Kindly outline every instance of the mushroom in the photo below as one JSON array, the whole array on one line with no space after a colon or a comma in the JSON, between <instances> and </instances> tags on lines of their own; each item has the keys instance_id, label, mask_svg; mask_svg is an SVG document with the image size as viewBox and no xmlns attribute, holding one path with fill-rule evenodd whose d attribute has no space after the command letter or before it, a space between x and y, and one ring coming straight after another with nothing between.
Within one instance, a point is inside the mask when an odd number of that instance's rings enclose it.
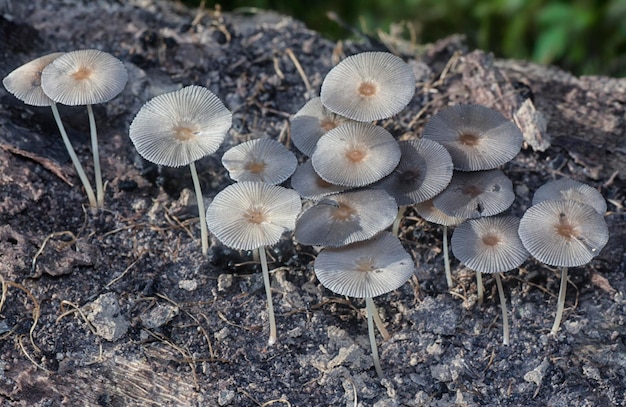
<instances>
[{"instance_id":1,"label":"mushroom","mask_svg":"<svg viewBox=\"0 0 626 407\"><path fill-rule=\"evenodd\" d=\"M467 219L495 215L504 211L512 204L515 198L511 180L501 171L496 169L486 171L464 172L455 171L448 187L433 199L433 205L449 216Z\"/></svg>"},{"instance_id":2,"label":"mushroom","mask_svg":"<svg viewBox=\"0 0 626 407\"><path fill-rule=\"evenodd\" d=\"M63 54L60 51L37 58L17 68L6 76L3 80L3 84L7 90L27 105L38 106L50 106L63 141L78 175L85 189L91 207L97 207L97 200L92 187L82 166L72 146L61 119L55 102L44 93L41 84L41 80L42 72L47 65Z\"/></svg>"},{"instance_id":3,"label":"mushroom","mask_svg":"<svg viewBox=\"0 0 626 407\"><path fill-rule=\"evenodd\" d=\"M556 318L551 330L552 335L556 335L559 329L566 295L568 267L577 267L588 263L598 254L607 243L609 235L607 225L602 215L597 212L593 207L573 200L544 200L530 207L524 214L520 222L519 233L522 242L531 255L541 262L561 269L561 281L557 306Z\"/></svg>"},{"instance_id":4,"label":"mushroom","mask_svg":"<svg viewBox=\"0 0 626 407\"><path fill-rule=\"evenodd\" d=\"M340 248L326 248L321 251L315 260L314 265L315 274L322 285L337 294L365 299L367 314L368 330L374 365L378 376L382 379L383 374L379 359L373 324L373 317L377 312L372 298L392 291L403 285L414 274L414 264L412 258L404 249L398 238L388 232L383 232L372 239L356 243Z\"/></svg>"},{"instance_id":5,"label":"mushroom","mask_svg":"<svg viewBox=\"0 0 626 407\"><path fill-rule=\"evenodd\" d=\"M271 184L277 185L285 181L292 175L296 168L297 164L297 159L295 155L279 142L272 139L265 138L247 141L231 148L224 153L222 157L222 164L229 172L230 177L236 181L250 181L265 182Z\"/></svg>"},{"instance_id":6,"label":"mushroom","mask_svg":"<svg viewBox=\"0 0 626 407\"><path fill-rule=\"evenodd\" d=\"M381 127L366 123L349 122L339 126L329 131L319 139L316 149L311 158L313 166L320 177L329 183L351 187L361 187L376 182L392 172L399 162L401 153L398 143L388 131Z\"/></svg>"},{"instance_id":7,"label":"mushroom","mask_svg":"<svg viewBox=\"0 0 626 407\"><path fill-rule=\"evenodd\" d=\"M294 228L296 218L301 209L301 203L299 195L293 190L260 182L242 181L227 187L217 194L207 209L206 216L207 225L216 238L229 247L239 250L257 250L260 258L267 300L268 313L270 322L269 345L275 343L277 339L277 333L272 301L269 274L265 250L265 246L277 244L283 232Z\"/></svg>"},{"instance_id":8,"label":"mushroom","mask_svg":"<svg viewBox=\"0 0 626 407\"><path fill-rule=\"evenodd\" d=\"M523 245L518 235L519 219L512 216L493 216L467 220L460 224L455 230L452 236L451 243L453 253L457 259L476 272L479 301L482 302L483 292L481 273L494 274L500 298L503 323L503 345L509 345L509 330L505 295L503 289L500 274L518 267L528 258L529 254Z\"/></svg>"},{"instance_id":9,"label":"mushroom","mask_svg":"<svg viewBox=\"0 0 626 407\"><path fill-rule=\"evenodd\" d=\"M130 125L129 136L139 154L147 160L156 164L173 167L189 165L194 185L199 213L201 232L202 254L208 254L208 233L206 223L204 219L205 213L202 193L194 161L207 155L212 154L219 148L232 124L232 114L223 104L218 97L206 88L198 86L188 86L177 91L162 94L151 99L140 109Z\"/></svg>"},{"instance_id":10,"label":"mushroom","mask_svg":"<svg viewBox=\"0 0 626 407\"><path fill-rule=\"evenodd\" d=\"M607 205L603 196L594 188L588 185L569 178L563 178L561 179L548 182L539 187L533 196L532 204L534 205L545 200L574 200L592 206L599 214L604 215L607 210Z\"/></svg>"},{"instance_id":11,"label":"mushroom","mask_svg":"<svg viewBox=\"0 0 626 407\"><path fill-rule=\"evenodd\" d=\"M318 201L324 197L332 194L342 192L350 188L349 187L332 184L325 181L316 173L310 160L297 166L295 171L291 177L291 187L297 191L302 198Z\"/></svg>"},{"instance_id":12,"label":"mushroom","mask_svg":"<svg viewBox=\"0 0 626 407\"><path fill-rule=\"evenodd\" d=\"M493 169L509 161L516 156L520 149L523 141L523 135L516 125L494 110L481 105L468 104L449 107L435 114L426 124L423 131L423 137L439 142L450 152L456 170L472 171Z\"/></svg>"},{"instance_id":13,"label":"mushroom","mask_svg":"<svg viewBox=\"0 0 626 407\"><path fill-rule=\"evenodd\" d=\"M368 122L391 117L403 109L411 100L415 92L416 79L410 67L400 58L387 52L363 52L348 57L332 68L323 80L320 94L322 103L330 110L340 115L357 121Z\"/></svg>"},{"instance_id":14,"label":"mushroom","mask_svg":"<svg viewBox=\"0 0 626 407\"><path fill-rule=\"evenodd\" d=\"M391 225L397 213L397 205L394 199L383 190L365 190L341 193L328 196L307 209L301 214L296 223L295 238L298 242L305 245L338 247L370 238Z\"/></svg>"},{"instance_id":15,"label":"mushroom","mask_svg":"<svg viewBox=\"0 0 626 407\"><path fill-rule=\"evenodd\" d=\"M414 208L418 214L428 222L435 223L443 226L442 240L443 242L443 253L445 274L448 287L451 290L454 286L451 273L448 246L448 227L457 225L463 222L466 218L449 216L434 206L432 199L414 205Z\"/></svg>"},{"instance_id":16,"label":"mushroom","mask_svg":"<svg viewBox=\"0 0 626 407\"><path fill-rule=\"evenodd\" d=\"M291 120L291 139L294 145L304 154L310 157L314 152L319 138L328 131L350 120L327 109L322 103L320 97L315 97L307 102L294 116Z\"/></svg>"},{"instance_id":17,"label":"mushroom","mask_svg":"<svg viewBox=\"0 0 626 407\"><path fill-rule=\"evenodd\" d=\"M110 54L98 50L88 49L69 52L62 55L55 59L43 69L41 77L41 85L45 94L56 102L66 105L86 105L89 118L96 187L97 205L102 208L104 204L104 193L100 166L95 119L91 105L108 101L119 94L124 88L127 82L128 76L126 69L121 61Z\"/></svg>"}]
</instances>

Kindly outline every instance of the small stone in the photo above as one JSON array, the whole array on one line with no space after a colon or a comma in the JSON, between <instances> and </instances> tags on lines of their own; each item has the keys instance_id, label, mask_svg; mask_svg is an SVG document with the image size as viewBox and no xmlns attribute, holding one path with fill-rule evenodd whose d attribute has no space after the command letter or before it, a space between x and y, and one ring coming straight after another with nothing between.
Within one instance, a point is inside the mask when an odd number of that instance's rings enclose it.
<instances>
[{"instance_id":1,"label":"small stone","mask_svg":"<svg viewBox=\"0 0 626 407\"><path fill-rule=\"evenodd\" d=\"M95 301L84 306L86 311L86 316L96 330L96 335L100 336L109 341L113 342L119 339L127 332L129 325L128 321L120 314L120 309L118 299L116 293L108 293L100 295Z\"/></svg>"},{"instance_id":2,"label":"small stone","mask_svg":"<svg viewBox=\"0 0 626 407\"><path fill-rule=\"evenodd\" d=\"M233 282L233 275L231 274L221 274L218 276L217 285L218 291L221 292L225 291L232 286Z\"/></svg>"},{"instance_id":3,"label":"small stone","mask_svg":"<svg viewBox=\"0 0 626 407\"><path fill-rule=\"evenodd\" d=\"M225 406L230 405L232 401L233 401L235 396L235 392L232 390L222 390L219 392L218 399L218 405L221 406Z\"/></svg>"},{"instance_id":4,"label":"small stone","mask_svg":"<svg viewBox=\"0 0 626 407\"><path fill-rule=\"evenodd\" d=\"M196 290L198 286L198 284L197 280L193 279L191 280L180 280L178 284L179 288L190 292Z\"/></svg>"},{"instance_id":5,"label":"small stone","mask_svg":"<svg viewBox=\"0 0 626 407\"><path fill-rule=\"evenodd\" d=\"M155 329L167 324L169 322L177 315L179 311L178 307L162 304L158 304L145 313L141 314L140 318L144 326L149 329Z\"/></svg>"}]
</instances>

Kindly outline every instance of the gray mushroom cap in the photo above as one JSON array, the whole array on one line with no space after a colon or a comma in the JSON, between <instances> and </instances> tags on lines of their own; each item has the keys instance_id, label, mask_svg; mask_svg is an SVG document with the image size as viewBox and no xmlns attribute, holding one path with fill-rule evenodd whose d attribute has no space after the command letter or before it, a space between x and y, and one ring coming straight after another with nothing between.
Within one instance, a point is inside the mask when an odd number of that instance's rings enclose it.
<instances>
[{"instance_id":1,"label":"gray mushroom cap","mask_svg":"<svg viewBox=\"0 0 626 407\"><path fill-rule=\"evenodd\" d=\"M228 186L217 194L207 209L206 219L209 230L226 246L239 250L253 250L263 246L275 245L280 239L282 233L295 227L295 220L301 209L301 203L299 195L293 190L278 186L259 182L244 181Z\"/></svg>"},{"instance_id":2,"label":"gray mushroom cap","mask_svg":"<svg viewBox=\"0 0 626 407\"><path fill-rule=\"evenodd\" d=\"M513 159L520 151L523 140L523 134L516 125L494 110L480 105L467 104L449 107L437 113L426 123L423 133L423 137L439 142L449 151L456 170L472 171L493 169Z\"/></svg>"},{"instance_id":3,"label":"gray mushroom cap","mask_svg":"<svg viewBox=\"0 0 626 407\"><path fill-rule=\"evenodd\" d=\"M520 222L519 235L524 245L533 257L547 265L561 267L574 267L586 264L599 254L608 241L609 234L607 224L603 217L591 206L572 200L544 200L530 207L524 214Z\"/></svg>"},{"instance_id":4,"label":"gray mushroom cap","mask_svg":"<svg viewBox=\"0 0 626 407\"><path fill-rule=\"evenodd\" d=\"M338 114L357 121L368 122L391 117L407 106L415 92L416 80L412 70L401 58L386 52L363 52L348 57L332 68L323 81L320 94L322 102L327 108Z\"/></svg>"},{"instance_id":5,"label":"gray mushroom cap","mask_svg":"<svg viewBox=\"0 0 626 407\"><path fill-rule=\"evenodd\" d=\"M41 84L41 80L42 72L47 65L63 54L62 52L56 52L35 59L17 68L7 75L3 80L3 84L7 91L26 104L34 106L50 106L55 102L44 93Z\"/></svg>"},{"instance_id":6,"label":"gray mushroom cap","mask_svg":"<svg viewBox=\"0 0 626 407\"><path fill-rule=\"evenodd\" d=\"M462 172L455 171L447 188L433 199L434 206L450 216L468 219L484 216L491 216L502 212L509 208L515 199L511 180L500 170L494 169L486 171Z\"/></svg>"},{"instance_id":7,"label":"gray mushroom cap","mask_svg":"<svg viewBox=\"0 0 626 407\"><path fill-rule=\"evenodd\" d=\"M340 248L325 248L318 255L314 264L314 269L317 277L322 285L337 294L360 298L372 298L392 291L403 285L414 273L414 263L412 258L404 249L398 238L387 232L383 232L372 239L356 243Z\"/></svg>"},{"instance_id":8,"label":"gray mushroom cap","mask_svg":"<svg viewBox=\"0 0 626 407\"><path fill-rule=\"evenodd\" d=\"M518 234L519 219L512 216L493 216L467 220L455 228L451 240L451 248L454 256L471 269L484 273L496 273L505 272L517 268L529 257L529 253L524 247Z\"/></svg>"},{"instance_id":9,"label":"gray mushroom cap","mask_svg":"<svg viewBox=\"0 0 626 407\"><path fill-rule=\"evenodd\" d=\"M414 208L419 215L424 219L429 222L445 226L454 226L459 224L463 222L466 218L460 217L456 217L450 216L445 213L434 206L432 199L421 202L414 205Z\"/></svg>"},{"instance_id":10,"label":"gray mushroom cap","mask_svg":"<svg viewBox=\"0 0 626 407\"><path fill-rule=\"evenodd\" d=\"M603 196L595 189L588 185L569 178L564 178L548 182L539 187L533 196L533 205L545 200L574 200L592 206L599 214L604 215L607 210L607 205Z\"/></svg>"},{"instance_id":11,"label":"gray mushroom cap","mask_svg":"<svg viewBox=\"0 0 626 407\"><path fill-rule=\"evenodd\" d=\"M88 49L68 52L57 58L45 67L42 73L41 84L46 95L56 102L66 105L86 105L102 103L107 101L118 95L124 88L127 82L128 74L122 62L111 54L98 50Z\"/></svg>"},{"instance_id":12,"label":"gray mushroom cap","mask_svg":"<svg viewBox=\"0 0 626 407\"><path fill-rule=\"evenodd\" d=\"M285 181L292 175L296 168L297 164L297 157L281 143L272 139L265 138L252 140L242 143L231 148L224 153L222 157L222 164L228 171L231 179L239 182L244 181L248 181L265 182L271 184L277 185Z\"/></svg>"},{"instance_id":13,"label":"gray mushroom cap","mask_svg":"<svg viewBox=\"0 0 626 407\"><path fill-rule=\"evenodd\" d=\"M302 164L298 165L295 171L291 177L291 187L297 191L302 198L318 201L327 196L347 190L349 187L331 184L322 179L315 171L310 160Z\"/></svg>"},{"instance_id":14,"label":"gray mushroom cap","mask_svg":"<svg viewBox=\"0 0 626 407\"><path fill-rule=\"evenodd\" d=\"M386 228L392 224L397 214L397 205L394 199L383 190L363 190L336 194L326 197L304 211L296 221L295 238L299 243L306 245L339 247L351 243L368 239Z\"/></svg>"},{"instance_id":15,"label":"gray mushroom cap","mask_svg":"<svg viewBox=\"0 0 626 407\"><path fill-rule=\"evenodd\" d=\"M148 101L139 111L130 125L129 136L139 154L147 160L156 164L173 167L178 167L189 164L205 156L216 152L223 141L228 130L232 124L232 114L224 105L217 96L204 87L196 86L189 86L179 90L157 96Z\"/></svg>"}]
</instances>

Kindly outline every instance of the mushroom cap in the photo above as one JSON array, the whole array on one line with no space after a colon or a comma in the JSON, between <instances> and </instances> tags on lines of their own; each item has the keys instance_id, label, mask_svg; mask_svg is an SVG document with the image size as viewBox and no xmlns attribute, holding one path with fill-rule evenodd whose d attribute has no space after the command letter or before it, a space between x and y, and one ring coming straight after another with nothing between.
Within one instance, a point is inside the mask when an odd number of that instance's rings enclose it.
<instances>
[{"instance_id":1,"label":"mushroom cap","mask_svg":"<svg viewBox=\"0 0 626 407\"><path fill-rule=\"evenodd\" d=\"M298 165L295 171L291 177L291 187L297 191L302 198L318 201L324 197L332 194L342 192L350 188L349 187L332 184L325 181L316 173L310 160L302 164Z\"/></svg>"},{"instance_id":2,"label":"mushroom cap","mask_svg":"<svg viewBox=\"0 0 626 407\"><path fill-rule=\"evenodd\" d=\"M432 198L423 202L418 203L414 205L414 208L419 215L424 219L429 222L445 226L452 226L457 225L463 222L467 218L449 216L434 206Z\"/></svg>"},{"instance_id":3,"label":"mushroom cap","mask_svg":"<svg viewBox=\"0 0 626 407\"><path fill-rule=\"evenodd\" d=\"M222 159L222 164L228 171L231 178L236 181L248 181L265 182L271 184L277 185L285 181L292 175L296 168L297 164L297 157L281 143L272 139L265 138L247 141L231 148L224 153Z\"/></svg>"},{"instance_id":4,"label":"mushroom cap","mask_svg":"<svg viewBox=\"0 0 626 407\"><path fill-rule=\"evenodd\" d=\"M448 187L433 199L434 206L450 216L468 219L495 215L504 211L510 207L515 198L511 180L501 171L496 169L486 171L462 172L455 171Z\"/></svg>"},{"instance_id":5,"label":"mushroom cap","mask_svg":"<svg viewBox=\"0 0 626 407\"><path fill-rule=\"evenodd\" d=\"M471 269L484 273L496 273L505 272L517 268L528 258L529 254L519 238L518 231L520 220L512 216L493 216L467 220L455 228L451 240L451 248L454 256Z\"/></svg>"},{"instance_id":6,"label":"mushroom cap","mask_svg":"<svg viewBox=\"0 0 626 407\"><path fill-rule=\"evenodd\" d=\"M411 205L431 199L445 189L451 179L453 171L453 166L451 158L447 150L441 145L431 140L425 139L416 139L399 142L401 153L400 162L391 174L372 185L372 188L383 188L395 198L398 205Z\"/></svg>"},{"instance_id":7,"label":"mushroom cap","mask_svg":"<svg viewBox=\"0 0 626 407\"><path fill-rule=\"evenodd\" d=\"M520 222L519 235L524 245L533 257L547 265L561 267L574 267L586 264L599 254L608 241L609 234L607 225L603 217L591 206L572 200L544 200L530 207L524 214Z\"/></svg>"},{"instance_id":8,"label":"mushroom cap","mask_svg":"<svg viewBox=\"0 0 626 407\"><path fill-rule=\"evenodd\" d=\"M423 131L423 137L436 141L443 145L450 153L456 170L472 171L493 169L513 159L520 151L523 140L523 134L515 124L508 120L499 112L481 105L464 104L452 106L442 110L433 116L426 124Z\"/></svg>"},{"instance_id":9,"label":"mushroom cap","mask_svg":"<svg viewBox=\"0 0 626 407\"><path fill-rule=\"evenodd\" d=\"M604 215L607 210L607 205L603 196L594 188L588 185L569 178L564 178L548 182L538 188L533 197L533 205L545 200L574 200L592 206L599 214Z\"/></svg>"},{"instance_id":10,"label":"mushroom cap","mask_svg":"<svg viewBox=\"0 0 626 407\"><path fill-rule=\"evenodd\" d=\"M364 122L368 122L391 117L406 107L415 93L416 79L410 67L400 58L387 52L363 52L348 57L331 69L323 81L321 88L321 99L324 106L336 113L351 119Z\"/></svg>"},{"instance_id":11,"label":"mushroom cap","mask_svg":"<svg viewBox=\"0 0 626 407\"><path fill-rule=\"evenodd\" d=\"M376 190L372 189L341 193L328 196L307 209L301 214L296 223L295 234L295 239L302 244L309 245L338 247L351 243L368 239L380 232L392 224L397 214L397 205L394 199L383 190Z\"/></svg>"},{"instance_id":12,"label":"mushroom cap","mask_svg":"<svg viewBox=\"0 0 626 407\"><path fill-rule=\"evenodd\" d=\"M299 195L293 190L278 186L260 182L243 181L231 185L225 188L217 194L207 209L206 219L209 230L226 246L239 250L251 250L278 243L283 232L294 228L296 218L301 209L301 203Z\"/></svg>"},{"instance_id":13,"label":"mushroom cap","mask_svg":"<svg viewBox=\"0 0 626 407\"><path fill-rule=\"evenodd\" d=\"M315 97L307 102L294 116L291 120L291 139L294 145L304 154L310 157L314 152L319 138L328 131L342 124L351 120L335 113L323 106L320 97Z\"/></svg>"},{"instance_id":14,"label":"mushroom cap","mask_svg":"<svg viewBox=\"0 0 626 407\"><path fill-rule=\"evenodd\" d=\"M315 274L322 285L337 294L360 298L372 298L392 291L403 285L414 273L414 263L412 258L404 249L398 238L388 232L383 232L371 239L353 244L340 248L325 248L318 255L314 263Z\"/></svg>"},{"instance_id":15,"label":"mushroom cap","mask_svg":"<svg viewBox=\"0 0 626 407\"><path fill-rule=\"evenodd\" d=\"M35 59L17 68L7 75L3 80L3 84L7 91L26 104L34 106L51 106L54 102L44 92L41 86L41 80L42 72L47 65L64 53L58 52L46 55Z\"/></svg>"},{"instance_id":16,"label":"mushroom cap","mask_svg":"<svg viewBox=\"0 0 626 407\"><path fill-rule=\"evenodd\" d=\"M381 179L392 172L400 160L401 152L398 143L388 131L381 127L366 123L350 122L341 125L329 131L319 139L316 149L311 158L314 169L324 180L332 184L342 185L350 187L359 187L368 185Z\"/></svg>"},{"instance_id":17,"label":"mushroom cap","mask_svg":"<svg viewBox=\"0 0 626 407\"><path fill-rule=\"evenodd\" d=\"M206 88L198 86L189 86L179 90L157 96L148 101L139 111L130 125L129 132L130 138L139 154L147 160L156 164L173 167L187 165L207 155L214 153L222 143L228 130L232 124L232 114L216 96Z\"/></svg>"},{"instance_id":18,"label":"mushroom cap","mask_svg":"<svg viewBox=\"0 0 626 407\"><path fill-rule=\"evenodd\" d=\"M68 52L57 58L45 67L42 73L41 84L46 95L56 102L66 105L88 105L106 102L121 93L127 83L128 73L122 62L111 54L98 50L88 49Z\"/></svg>"}]
</instances>

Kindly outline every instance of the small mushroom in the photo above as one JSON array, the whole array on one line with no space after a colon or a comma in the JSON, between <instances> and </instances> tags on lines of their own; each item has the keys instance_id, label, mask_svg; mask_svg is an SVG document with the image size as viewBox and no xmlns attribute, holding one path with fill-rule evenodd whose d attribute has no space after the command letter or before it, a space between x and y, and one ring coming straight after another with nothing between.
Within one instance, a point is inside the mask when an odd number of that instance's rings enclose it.
<instances>
[{"instance_id":1,"label":"small mushroom","mask_svg":"<svg viewBox=\"0 0 626 407\"><path fill-rule=\"evenodd\" d=\"M139 154L147 160L156 164L173 167L189 165L195 189L200 219L202 249L203 255L208 253L208 232L206 228L204 202L194 161L217 151L232 123L232 114L223 104L218 97L204 87L196 86L189 86L176 91L159 95L147 102L139 111L130 125L129 136Z\"/></svg>"},{"instance_id":2,"label":"small mushroom","mask_svg":"<svg viewBox=\"0 0 626 407\"><path fill-rule=\"evenodd\" d=\"M363 52L348 57L335 66L326 76L323 81L320 94L322 102L328 109L340 115L357 121L368 122L391 117L407 106L415 92L416 79L411 69L401 58L386 52Z\"/></svg>"},{"instance_id":3,"label":"small mushroom","mask_svg":"<svg viewBox=\"0 0 626 407\"><path fill-rule=\"evenodd\" d=\"M61 119L56 103L45 94L41 86L41 80L42 72L47 65L63 54L59 52L46 55L35 59L17 68L6 76L3 80L3 84L8 91L28 105L37 106L50 106L56 123L66 148L78 175L85 189L91 207L97 207L97 200L92 187L82 166L72 146Z\"/></svg>"},{"instance_id":4,"label":"small mushroom","mask_svg":"<svg viewBox=\"0 0 626 407\"><path fill-rule=\"evenodd\" d=\"M297 159L295 155L279 142L272 139L265 138L247 141L231 148L224 153L222 157L222 164L228 171L231 178L236 181L254 181L277 185L285 181L292 175L296 168L297 164Z\"/></svg>"},{"instance_id":5,"label":"small mushroom","mask_svg":"<svg viewBox=\"0 0 626 407\"><path fill-rule=\"evenodd\" d=\"M516 125L494 110L481 105L467 104L449 107L434 115L426 124L423 131L423 137L439 142L450 152L455 169L465 171L490 170L497 167L509 161L517 155L520 150L523 140L523 135Z\"/></svg>"},{"instance_id":6,"label":"small mushroom","mask_svg":"<svg viewBox=\"0 0 626 407\"><path fill-rule=\"evenodd\" d=\"M296 223L295 238L299 243L306 245L339 247L355 242L369 239L392 224L397 212L397 205L392 197L383 190L365 190L340 193L326 197L307 209L301 214Z\"/></svg>"},{"instance_id":7,"label":"small mushroom","mask_svg":"<svg viewBox=\"0 0 626 407\"><path fill-rule=\"evenodd\" d=\"M539 187L533 196L533 205L545 200L574 200L592 206L599 214L604 215L607 210L607 205L603 196L594 188L588 185L569 178L564 178L548 182Z\"/></svg>"},{"instance_id":8,"label":"small mushroom","mask_svg":"<svg viewBox=\"0 0 626 407\"><path fill-rule=\"evenodd\" d=\"M593 207L573 200L544 200L530 207L524 214L520 222L519 235L524 245L531 255L541 262L561 269L561 281L555 321L551 331L553 335L557 334L562 316L566 293L568 267L575 267L585 265L598 255L607 242L609 236L607 224L602 215L597 212Z\"/></svg>"},{"instance_id":9,"label":"small mushroom","mask_svg":"<svg viewBox=\"0 0 626 407\"><path fill-rule=\"evenodd\" d=\"M404 249L398 238L388 232L383 232L372 239L339 248L326 248L321 251L314 262L315 274L322 285L337 294L365 299L366 303L369 337L375 369L379 378L383 379L383 372L380 364L373 325L373 317L377 312L372 298L397 289L413 276L415 266L411 257Z\"/></svg>"},{"instance_id":10,"label":"small mushroom","mask_svg":"<svg viewBox=\"0 0 626 407\"><path fill-rule=\"evenodd\" d=\"M392 172L399 162L401 153L398 143L388 131L381 127L366 123L349 122L337 127L329 131L319 139L316 149L311 158L314 169L324 180L332 184L342 185L350 187L361 187L374 183Z\"/></svg>"},{"instance_id":11,"label":"small mushroom","mask_svg":"<svg viewBox=\"0 0 626 407\"><path fill-rule=\"evenodd\" d=\"M333 194L346 191L349 187L332 184L325 181L316 173L310 160L297 166L295 171L291 178L291 187L297 191L302 198L318 201L324 197Z\"/></svg>"},{"instance_id":12,"label":"small mushroom","mask_svg":"<svg viewBox=\"0 0 626 407\"><path fill-rule=\"evenodd\" d=\"M457 258L468 267L476 271L479 300L482 303L483 291L481 273L494 274L500 298L503 322L503 345L509 345L509 331L506 302L500 276L500 273L508 271L518 267L528 258L529 254L523 245L518 235L519 219L512 216L493 216L467 220L456 227L451 240L452 251Z\"/></svg>"},{"instance_id":13,"label":"small mushroom","mask_svg":"<svg viewBox=\"0 0 626 407\"><path fill-rule=\"evenodd\" d=\"M92 105L108 101L119 94L125 88L129 74L121 61L110 54L99 50L90 49L69 52L62 55L55 59L43 69L41 79L41 86L46 95L56 102L66 105L86 105L89 119L96 188L97 204L99 208L104 206L104 194L98 149L96 125Z\"/></svg>"},{"instance_id":14,"label":"small mushroom","mask_svg":"<svg viewBox=\"0 0 626 407\"><path fill-rule=\"evenodd\" d=\"M283 232L294 228L296 218L301 209L301 203L299 195L293 190L274 185L259 182L243 181L227 187L217 194L207 209L206 217L207 225L216 238L229 247L239 250L257 250L260 258L266 293L270 326L269 345L275 343L277 339L276 327L271 294L269 274L265 250L265 246L270 246L278 243Z\"/></svg>"}]
</instances>

